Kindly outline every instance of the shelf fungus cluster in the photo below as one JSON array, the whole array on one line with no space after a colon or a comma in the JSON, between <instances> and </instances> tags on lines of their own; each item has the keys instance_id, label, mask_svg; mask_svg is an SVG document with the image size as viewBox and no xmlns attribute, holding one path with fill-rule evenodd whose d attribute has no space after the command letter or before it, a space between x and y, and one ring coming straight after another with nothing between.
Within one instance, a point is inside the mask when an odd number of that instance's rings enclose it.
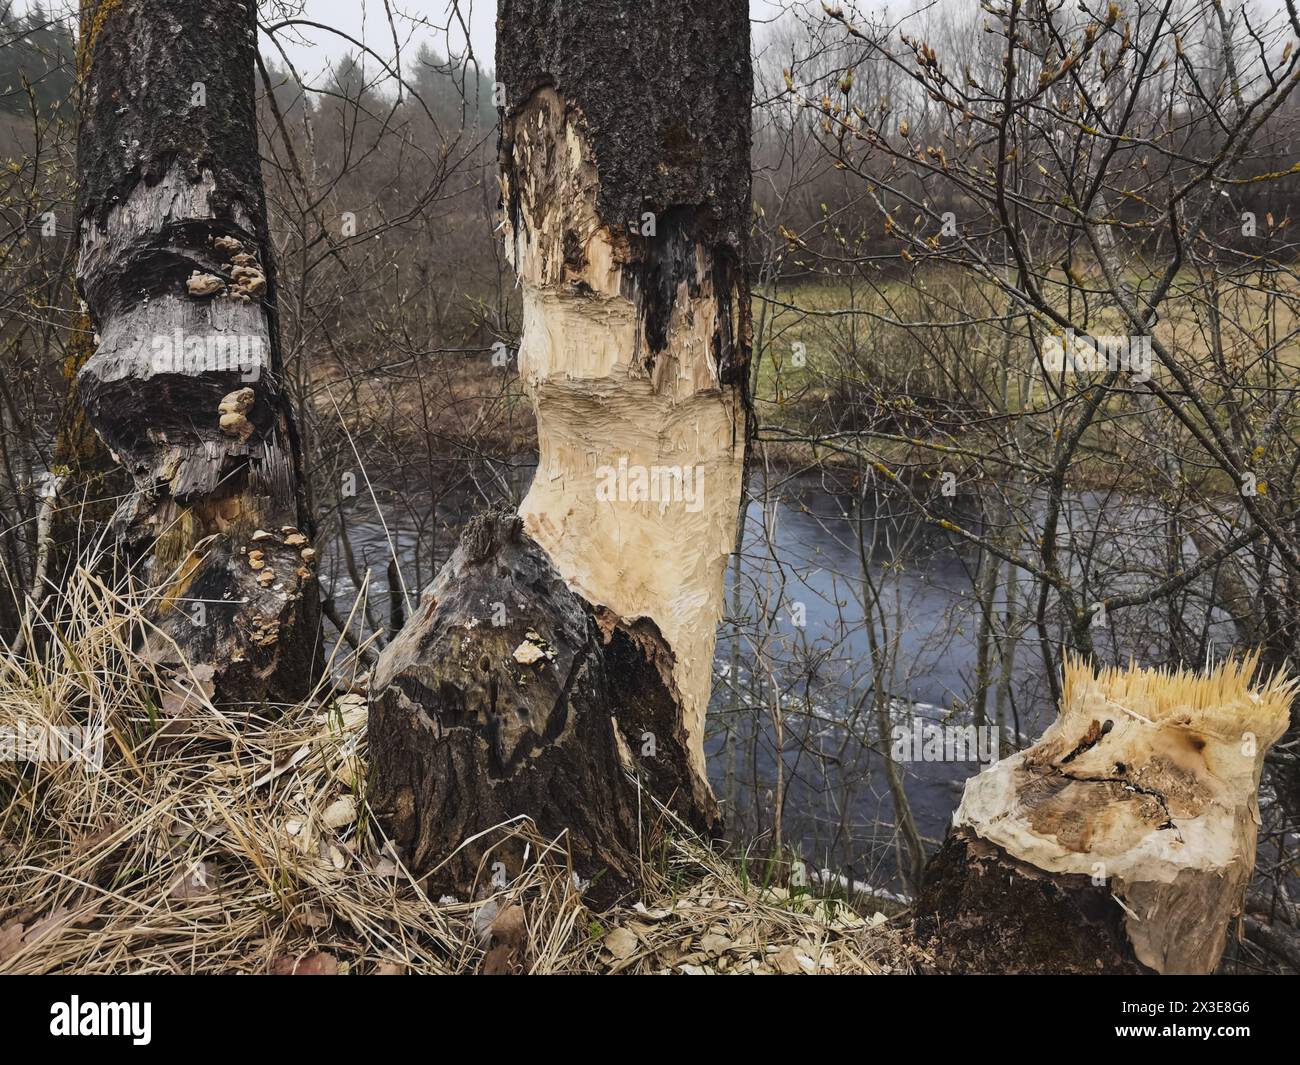
<instances>
[{"instance_id":1,"label":"shelf fungus cluster","mask_svg":"<svg viewBox=\"0 0 1300 1065\"><path fill-rule=\"evenodd\" d=\"M1252 684L1257 662L1254 656L1224 664L1206 675L1127 668L1095 671L1079 661L1067 662L1060 716L1033 747L1001 761L969 780L949 834L930 864L916 909L917 934L943 967L956 971L1210 973L1218 964L1253 870L1258 820L1257 796L1264 754L1286 729L1296 684L1280 675Z\"/></svg>"},{"instance_id":2,"label":"shelf fungus cluster","mask_svg":"<svg viewBox=\"0 0 1300 1065\"><path fill-rule=\"evenodd\" d=\"M252 704L296 700L309 690L320 670L319 623L314 573L288 535L252 545L257 530L288 528L304 538L312 527L300 490L296 432L282 384L254 106L254 6L233 0L121 0L97 12L86 36L78 154L80 251L76 277L94 329L96 346L77 376L89 422L130 476L134 488L115 514L116 559L150 598L158 655L165 661L178 650L191 667L212 665L215 701ZM208 107L188 107L195 70L203 70Z\"/></svg>"},{"instance_id":3,"label":"shelf fungus cluster","mask_svg":"<svg viewBox=\"0 0 1300 1065\"><path fill-rule=\"evenodd\" d=\"M213 236L210 241L213 249L229 259L226 270L220 275L195 269L187 279L186 288L188 295L199 298L221 295L244 302L259 298L267 291L267 279L256 255L247 251L244 242L232 236Z\"/></svg>"}]
</instances>

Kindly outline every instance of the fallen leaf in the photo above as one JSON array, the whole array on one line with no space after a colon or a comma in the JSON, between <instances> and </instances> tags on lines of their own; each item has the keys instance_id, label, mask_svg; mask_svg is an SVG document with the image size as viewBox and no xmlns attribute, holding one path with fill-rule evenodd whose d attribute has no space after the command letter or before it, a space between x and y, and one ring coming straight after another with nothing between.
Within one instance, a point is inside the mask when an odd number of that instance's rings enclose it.
<instances>
[{"instance_id":1,"label":"fallen leaf","mask_svg":"<svg viewBox=\"0 0 1300 1065\"><path fill-rule=\"evenodd\" d=\"M211 872L206 862L199 861L175 881L168 893L170 898L185 899L202 897L212 893L216 886L216 878Z\"/></svg>"},{"instance_id":2,"label":"fallen leaf","mask_svg":"<svg viewBox=\"0 0 1300 1065\"><path fill-rule=\"evenodd\" d=\"M500 912L500 907L496 899L489 899L475 910L471 924L476 935L479 940L486 940L492 935L493 925Z\"/></svg>"},{"instance_id":3,"label":"fallen leaf","mask_svg":"<svg viewBox=\"0 0 1300 1065\"><path fill-rule=\"evenodd\" d=\"M525 914L522 906L516 903L504 908L491 924L490 935L495 945L488 951L481 971L483 975L514 975L522 970L525 935Z\"/></svg>"},{"instance_id":4,"label":"fallen leaf","mask_svg":"<svg viewBox=\"0 0 1300 1065\"><path fill-rule=\"evenodd\" d=\"M271 971L273 975L339 975L339 963L336 957L327 952L318 951L296 959L285 954L272 963Z\"/></svg>"},{"instance_id":5,"label":"fallen leaf","mask_svg":"<svg viewBox=\"0 0 1300 1065\"><path fill-rule=\"evenodd\" d=\"M44 918L36 922L29 927L23 939L23 946L30 946L47 935L57 932L71 923L71 915L67 907L59 907Z\"/></svg>"},{"instance_id":6,"label":"fallen leaf","mask_svg":"<svg viewBox=\"0 0 1300 1065\"><path fill-rule=\"evenodd\" d=\"M617 927L610 932L604 937L603 945L616 960L623 960L629 957L637 950L639 942L635 934L627 928Z\"/></svg>"},{"instance_id":7,"label":"fallen leaf","mask_svg":"<svg viewBox=\"0 0 1300 1065\"><path fill-rule=\"evenodd\" d=\"M16 954L22 946L24 932L24 925L19 921L14 919L0 927L0 965Z\"/></svg>"},{"instance_id":8,"label":"fallen leaf","mask_svg":"<svg viewBox=\"0 0 1300 1065\"><path fill-rule=\"evenodd\" d=\"M357 811L354 799L350 795L345 795L336 800L327 807L322 816L322 823L329 828L339 828L352 823L357 819Z\"/></svg>"},{"instance_id":9,"label":"fallen leaf","mask_svg":"<svg viewBox=\"0 0 1300 1065\"><path fill-rule=\"evenodd\" d=\"M731 948L734 943L728 936L712 932L703 936L700 942L700 949L710 955L718 955Z\"/></svg>"}]
</instances>

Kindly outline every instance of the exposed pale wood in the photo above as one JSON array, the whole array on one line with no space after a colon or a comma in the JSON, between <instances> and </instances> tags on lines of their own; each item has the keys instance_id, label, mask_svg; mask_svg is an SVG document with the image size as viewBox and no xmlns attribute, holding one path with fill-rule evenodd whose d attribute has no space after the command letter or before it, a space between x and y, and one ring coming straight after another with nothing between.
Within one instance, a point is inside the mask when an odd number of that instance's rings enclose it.
<instances>
[{"instance_id":1,"label":"exposed pale wood","mask_svg":"<svg viewBox=\"0 0 1300 1065\"><path fill-rule=\"evenodd\" d=\"M1285 731L1295 684L1278 676L1251 686L1256 659L1224 664L1208 675L1112 668L1098 674L1080 661L1067 662L1061 714L1035 746L1001 761L968 781L950 833L930 865L917 909L918 930L949 968L971 971L1151 971L1163 973L1213 972L1225 947L1230 921L1240 912L1254 863L1258 818L1257 794L1265 750Z\"/></svg>"}]
</instances>

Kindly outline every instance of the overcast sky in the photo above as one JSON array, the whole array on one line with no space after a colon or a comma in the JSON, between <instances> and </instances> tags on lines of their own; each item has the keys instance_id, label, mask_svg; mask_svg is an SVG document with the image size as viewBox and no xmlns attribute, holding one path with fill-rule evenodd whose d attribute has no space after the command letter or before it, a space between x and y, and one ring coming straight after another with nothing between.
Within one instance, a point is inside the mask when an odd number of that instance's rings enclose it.
<instances>
[{"instance_id":1,"label":"overcast sky","mask_svg":"<svg viewBox=\"0 0 1300 1065\"><path fill-rule=\"evenodd\" d=\"M354 0L297 0L301 18L330 27L335 33L315 27L294 27L278 35L290 59L304 77L319 75L329 63L357 47L340 33L363 44L390 62L394 54L394 32L405 64L411 63L421 43L428 42L439 52L463 55L471 49L483 69L492 69L495 35L496 0L401 0ZM263 53L274 56L274 48L263 38Z\"/></svg>"},{"instance_id":2,"label":"overcast sky","mask_svg":"<svg viewBox=\"0 0 1300 1065\"><path fill-rule=\"evenodd\" d=\"M431 44L438 53L463 56L471 49L483 71L494 67L496 0L383 0L281 0L290 17L318 24L281 29L276 35L291 62L309 84L317 83L330 64L363 44L390 63L395 52L394 37L408 71L422 42ZM887 9L907 11L939 4L970 10L973 21L979 12L978 0L859 0L857 8L865 13ZM783 8L805 3L817 12L821 0L748 0L756 38L762 34L762 25L773 21ZM1284 0L1256 0L1249 7L1268 15L1281 10ZM73 0L44 0L45 11L75 11ZM33 0L0 0L0 11L11 5L20 12ZM274 45L263 35L261 45L264 54L279 62ZM271 5L262 5L263 21L276 22ZM369 60L365 66L371 77L379 74L377 61Z\"/></svg>"},{"instance_id":3,"label":"overcast sky","mask_svg":"<svg viewBox=\"0 0 1300 1065\"><path fill-rule=\"evenodd\" d=\"M494 67L496 1L488 0L390 0L386 9L384 0L297 0L302 18L330 26L369 47L390 61L394 52L393 27L404 57L409 64L421 42L430 42L441 53L464 55L469 47L484 70ZM321 72L327 63L356 48L341 36L312 27L296 27L283 42L290 59L304 76ZM751 18L769 21L781 12L782 0L750 0ZM392 11L392 27L387 12ZM264 39L263 48L271 53Z\"/></svg>"},{"instance_id":4,"label":"overcast sky","mask_svg":"<svg viewBox=\"0 0 1300 1065\"><path fill-rule=\"evenodd\" d=\"M465 55L470 48L484 71L494 67L496 0L387 0L314 0L286 0L284 7L296 18L319 24L315 26L296 26L279 31L276 35L290 60L305 79L316 82L332 62L349 52L357 52L359 42L391 62L394 52L394 35L408 68L421 43L429 43L441 54ZM782 0L750 0L751 18L768 22L780 12ZM68 0L46 0L42 5L47 12L74 12L76 5ZM12 5L16 11L25 11L33 0L0 0L0 11ZM261 45L264 55L279 60L274 46L263 34ZM277 22L270 5L262 5L263 21Z\"/></svg>"}]
</instances>

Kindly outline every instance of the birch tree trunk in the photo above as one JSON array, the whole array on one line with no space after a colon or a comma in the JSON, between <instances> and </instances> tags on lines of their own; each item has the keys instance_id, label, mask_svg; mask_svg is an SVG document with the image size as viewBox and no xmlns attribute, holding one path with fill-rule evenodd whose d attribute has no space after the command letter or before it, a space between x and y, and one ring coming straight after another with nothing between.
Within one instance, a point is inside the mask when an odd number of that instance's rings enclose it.
<instances>
[{"instance_id":1,"label":"birch tree trunk","mask_svg":"<svg viewBox=\"0 0 1300 1065\"><path fill-rule=\"evenodd\" d=\"M1095 671L1078 660L1067 660L1060 716L1034 746L1001 761L968 781L951 830L931 862L915 909L918 940L935 954L940 967L955 972L1207 974L1213 972L1222 956L1231 920L1241 912L1255 857L1260 776L1266 751L1285 731L1296 684L1279 676L1252 686L1257 657L1224 664L1208 676L1133 668Z\"/></svg>"},{"instance_id":2,"label":"birch tree trunk","mask_svg":"<svg viewBox=\"0 0 1300 1065\"><path fill-rule=\"evenodd\" d=\"M79 387L90 422L132 478L133 488L113 518L120 559L131 563L153 594L153 620L192 665L210 673L216 699L224 703L294 700L306 691L320 671L318 601L294 425L281 376L275 295L255 120L255 4L232 0L84 0L81 11L78 283L97 334L95 351L78 374ZM154 634L154 653L167 658L169 641Z\"/></svg>"},{"instance_id":3,"label":"birch tree trunk","mask_svg":"<svg viewBox=\"0 0 1300 1065\"><path fill-rule=\"evenodd\" d=\"M491 624L489 599L466 603L473 551L458 551L462 580L426 591L421 610L378 664L371 724L373 799L421 870L430 870L471 832L506 814L525 814L550 833L569 830L582 875L634 870L641 826L625 812L649 805L625 789L626 770L703 831L716 826L718 811L705 774L703 736L726 565L736 539L748 425L749 306L743 256L751 209L749 165L751 76L747 5L741 0L502 0L498 22L497 70L504 99L500 152L506 241L523 291L523 328L518 367L536 410L541 461L521 511L522 529L478 537L513 546L491 549L501 623ZM541 556L555 570L564 592L531 590L523 576ZM500 761L502 737L519 732L534 753L515 764ZM466 659L482 667L465 671L439 654L454 626ZM459 852L450 881L466 888L475 868L473 849ZM573 622L558 647L549 632L560 599ZM584 613L600 636L573 666L573 640L586 647ZM577 669L597 679L582 699L571 697ZM621 772L592 774L586 767L609 765L616 748Z\"/></svg>"}]
</instances>

